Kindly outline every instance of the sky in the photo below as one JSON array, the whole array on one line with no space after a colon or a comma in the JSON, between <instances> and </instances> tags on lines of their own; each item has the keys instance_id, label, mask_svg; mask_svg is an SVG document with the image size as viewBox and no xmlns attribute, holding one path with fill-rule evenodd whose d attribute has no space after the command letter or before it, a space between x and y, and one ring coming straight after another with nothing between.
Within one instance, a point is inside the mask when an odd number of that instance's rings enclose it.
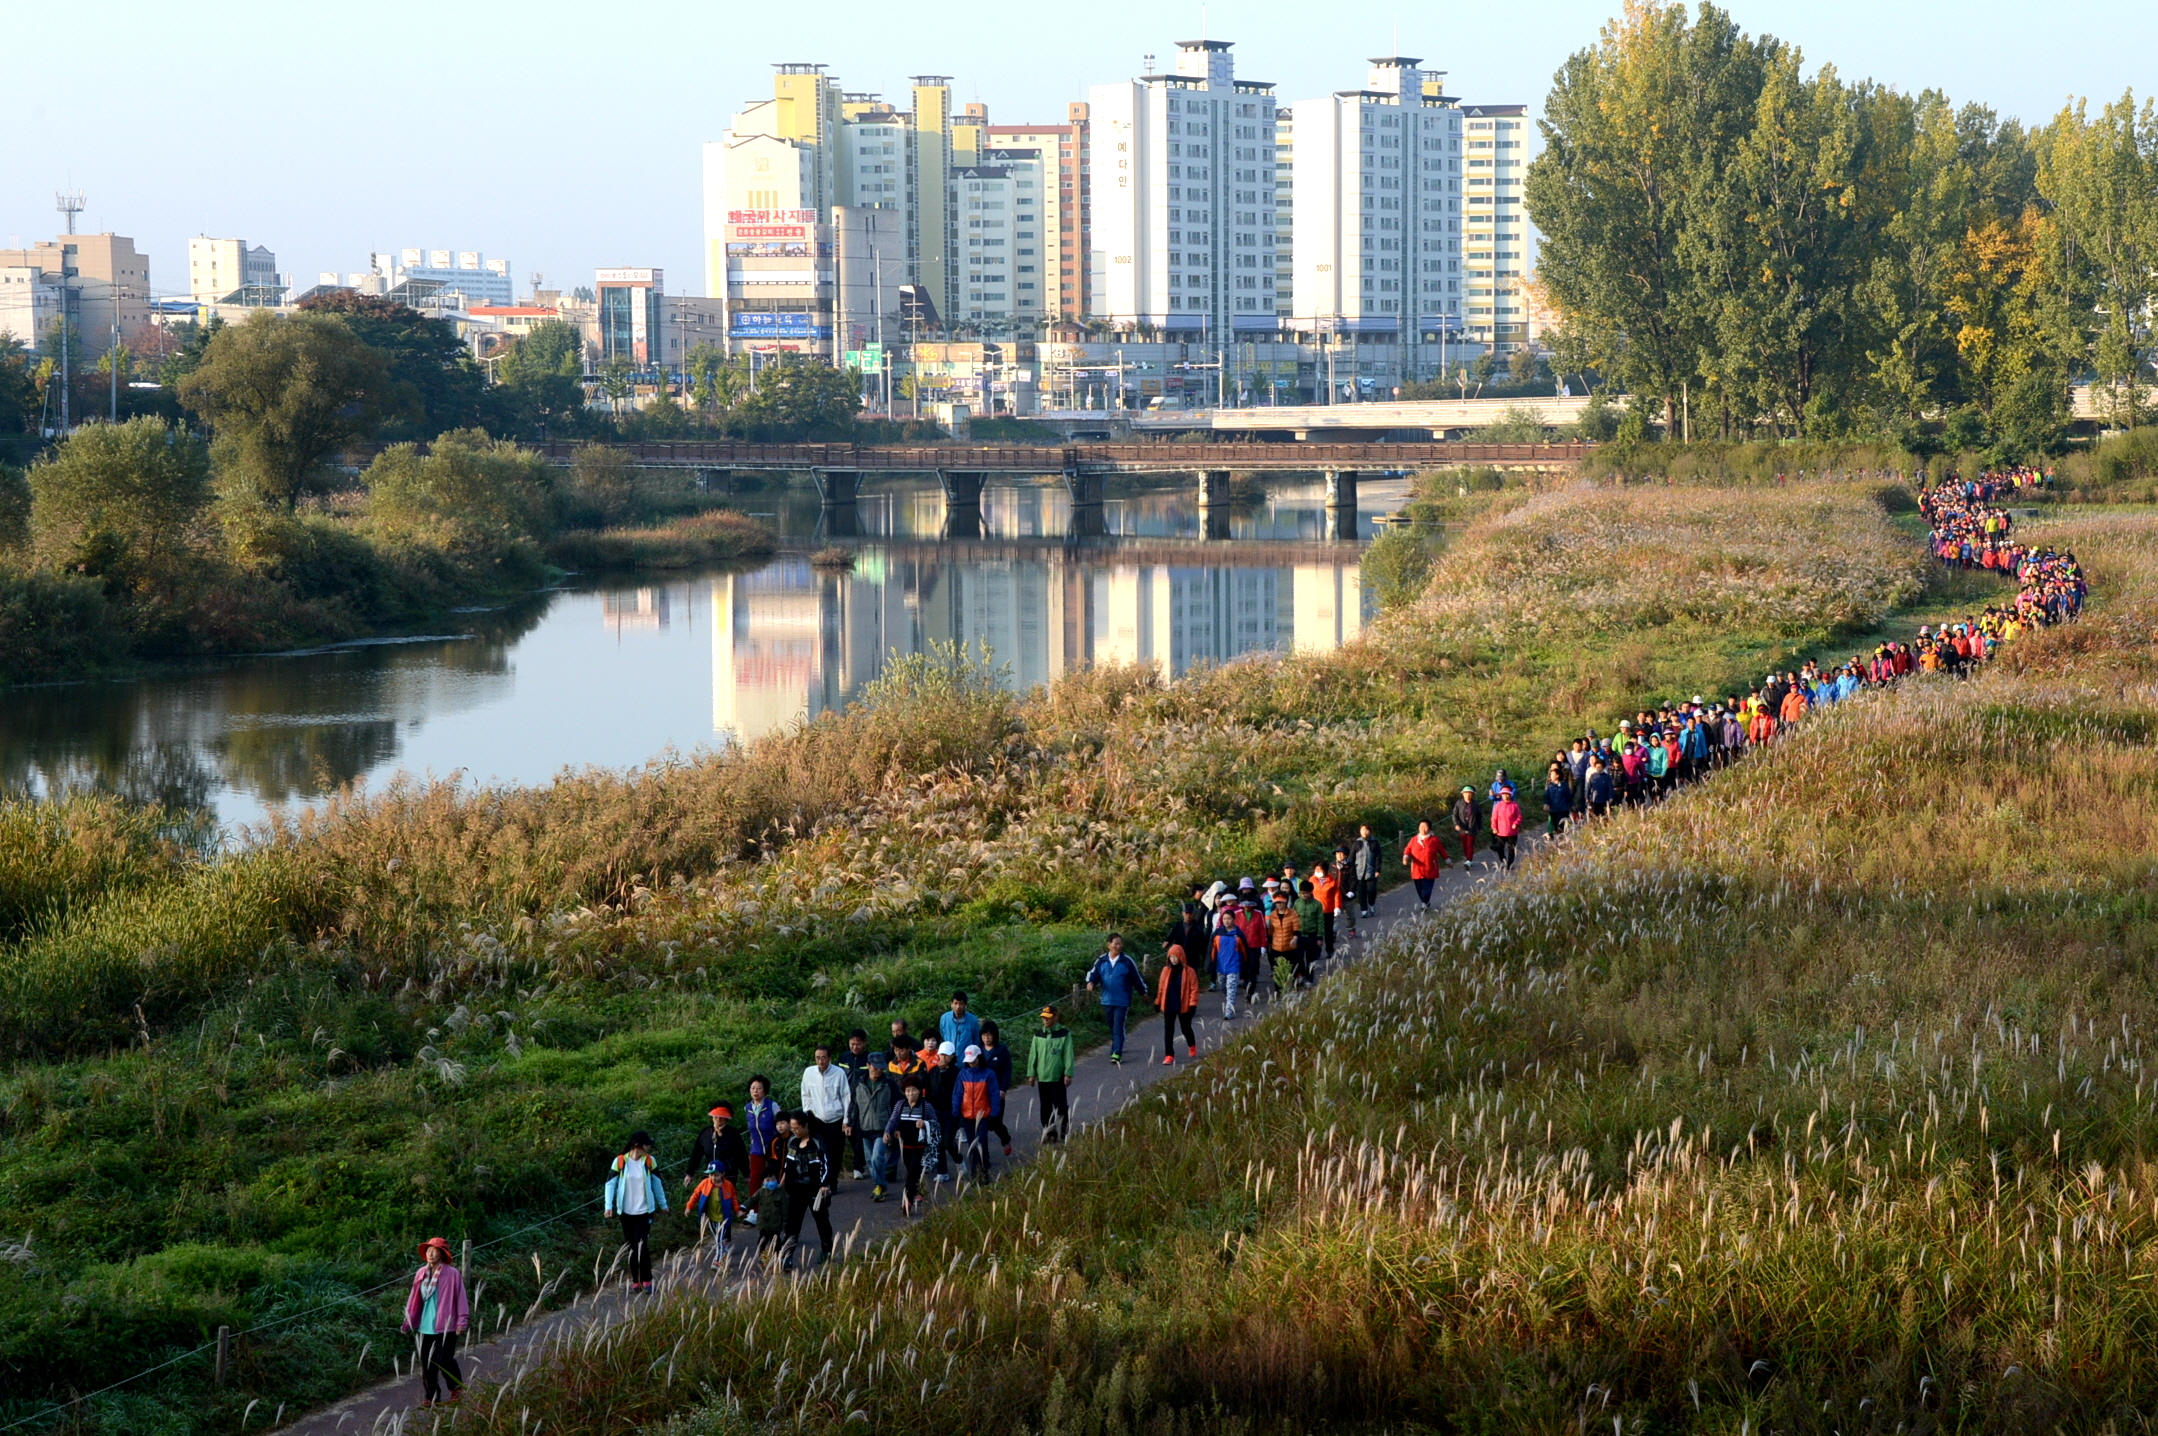
<instances>
[{"instance_id":1,"label":"sky","mask_svg":"<svg viewBox=\"0 0 2158 1436\"><path fill-rule=\"evenodd\" d=\"M1057 122L1090 85L1125 79L1185 38L1233 40L1239 75L1274 82L1283 102L1361 85L1367 57L1403 53L1449 73L1449 88L1470 102L1540 102L1565 56L1592 43L1622 0L1436 6L1110 0L1038 10L837 0L609 8L550 0L378 0L350 7L233 0L76 0L36 54L19 54L0 102L0 242L26 244L59 232L54 191L84 191L83 230L130 234L149 255L154 290L184 292L186 238L201 233L269 245L290 282L366 268L369 253L412 246L478 250L510 261L521 291L537 271L553 286L588 285L597 266L662 266L671 292L702 292L700 149L747 99L768 96L773 62L822 62L849 88L904 101L909 74L950 74L956 101L984 101L994 123ZM1736 0L1728 7L1742 27L1797 42L1809 61L1910 91L1930 88L2040 122L2076 95L2108 100L2152 78L2148 57L2158 51L2158 5L2149 0L2082 0L2072 10L1998 0Z\"/></svg>"}]
</instances>

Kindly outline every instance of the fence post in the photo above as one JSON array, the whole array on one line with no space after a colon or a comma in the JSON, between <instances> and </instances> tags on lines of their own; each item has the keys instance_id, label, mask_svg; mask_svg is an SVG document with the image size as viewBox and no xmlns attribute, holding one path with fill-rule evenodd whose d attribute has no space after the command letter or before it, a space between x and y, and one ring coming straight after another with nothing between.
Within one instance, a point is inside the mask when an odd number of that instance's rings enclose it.
<instances>
[{"instance_id":1,"label":"fence post","mask_svg":"<svg viewBox=\"0 0 2158 1436\"><path fill-rule=\"evenodd\" d=\"M215 1367L215 1383L222 1388L227 1382L231 1329L228 1325L222 1325L218 1328Z\"/></svg>"}]
</instances>

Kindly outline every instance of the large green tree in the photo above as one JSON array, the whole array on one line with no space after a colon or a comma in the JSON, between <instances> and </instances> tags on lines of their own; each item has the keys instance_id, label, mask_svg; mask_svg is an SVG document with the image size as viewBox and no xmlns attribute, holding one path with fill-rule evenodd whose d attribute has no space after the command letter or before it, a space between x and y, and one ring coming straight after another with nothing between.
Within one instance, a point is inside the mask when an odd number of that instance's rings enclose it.
<instances>
[{"instance_id":1,"label":"large green tree","mask_svg":"<svg viewBox=\"0 0 2158 1436\"><path fill-rule=\"evenodd\" d=\"M2135 423L2148 417L2153 358L2158 355L2158 204L2158 109L2129 93L2091 117L2081 101L2061 113L2041 137L2038 188L2052 209L2051 260L2076 304L2084 358L2124 422Z\"/></svg>"},{"instance_id":2,"label":"large green tree","mask_svg":"<svg viewBox=\"0 0 2158 1436\"><path fill-rule=\"evenodd\" d=\"M852 370L841 370L815 360L789 356L757 372L755 389L733 408L731 424L754 437L782 440L844 437L851 432L861 406L858 376Z\"/></svg>"},{"instance_id":3,"label":"large green tree","mask_svg":"<svg viewBox=\"0 0 2158 1436\"><path fill-rule=\"evenodd\" d=\"M296 307L302 312L339 315L354 335L384 356L393 383L411 390L402 400L411 416L386 423L381 436L388 439L430 439L445 432L481 423L485 408L485 376L451 323L424 315L401 302L340 288L308 297Z\"/></svg>"},{"instance_id":4,"label":"large green tree","mask_svg":"<svg viewBox=\"0 0 2158 1436\"><path fill-rule=\"evenodd\" d=\"M504 354L497 364L499 387L510 400L520 428L544 436L551 430L558 436L579 429L586 403L584 386L584 340L576 325L553 319L536 325Z\"/></svg>"},{"instance_id":5,"label":"large green tree","mask_svg":"<svg viewBox=\"0 0 2158 1436\"><path fill-rule=\"evenodd\" d=\"M384 420L413 414L413 394L394 380L385 354L362 341L341 317L318 313L277 314L259 310L241 324L226 326L208 341L200 364L177 385L182 402L215 428L220 450L220 480L228 495L289 512L328 458L346 444L371 436Z\"/></svg>"},{"instance_id":6,"label":"large green tree","mask_svg":"<svg viewBox=\"0 0 2158 1436\"><path fill-rule=\"evenodd\" d=\"M136 593L168 584L188 555L190 529L209 498L209 464L203 445L184 429L149 417L112 425L97 423L79 428L29 471L31 540L40 559L54 567L104 578L112 590Z\"/></svg>"}]
</instances>

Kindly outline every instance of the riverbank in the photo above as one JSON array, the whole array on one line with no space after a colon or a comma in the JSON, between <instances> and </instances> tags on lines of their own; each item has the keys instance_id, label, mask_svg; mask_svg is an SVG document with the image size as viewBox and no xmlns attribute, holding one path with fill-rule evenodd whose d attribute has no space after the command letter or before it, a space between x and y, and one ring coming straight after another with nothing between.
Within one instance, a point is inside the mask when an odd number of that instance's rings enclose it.
<instances>
[{"instance_id":1,"label":"riverbank","mask_svg":"<svg viewBox=\"0 0 2158 1436\"><path fill-rule=\"evenodd\" d=\"M629 773L571 774L547 789L462 790L414 783L323 809L227 860L56 887L26 878L29 911L51 911L0 964L0 1034L14 1062L1 1084L0 1190L52 1192L38 1213L42 1282L1 1291L11 1327L59 1382L91 1390L150 1350L190 1348L204 1324L244 1327L320 1293L356 1292L400 1268L420 1235L489 1240L586 1200L614 1144L634 1125L682 1145L712 1096L738 1096L750 1073L796 1071L809 1042L902 1016L923 1028L960 985L991 1013L1021 1013L1067 990L1112 921L1151 937L1168 900L1204 879L1307 860L1367 820L1389 841L1496 766L1527 773L1571 732L1676 693L1727 691L1775 661L1877 623L1923 594L1924 563L1866 493L1818 486L1794 494L1702 495L1679 510L1658 494L1564 491L1469 522L1434 592L1340 653L1237 662L1171 684L1147 670L1094 669L1024 699L1005 692L975 654L900 662L854 709L729 754ZM343 1303L250 1356L294 1405L321 1402L357 1378L378 1319L365 1302ZM226 1398L178 1375L143 1399L216 1421ZM545 1263L588 1262L599 1233L573 1223L539 1236ZM50 1281L84 1293L96 1324L42 1302ZM529 1305L540 1283L503 1271L492 1299ZM61 1180L82 1150L114 1178Z\"/></svg>"}]
</instances>

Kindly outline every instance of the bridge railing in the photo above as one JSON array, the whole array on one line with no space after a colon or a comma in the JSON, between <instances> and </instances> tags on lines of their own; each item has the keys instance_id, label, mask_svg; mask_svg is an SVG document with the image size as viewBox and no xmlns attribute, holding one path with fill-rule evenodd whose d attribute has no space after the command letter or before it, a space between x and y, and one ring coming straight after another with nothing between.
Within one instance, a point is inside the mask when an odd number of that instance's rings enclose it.
<instances>
[{"instance_id":1,"label":"bridge railing","mask_svg":"<svg viewBox=\"0 0 2158 1436\"><path fill-rule=\"evenodd\" d=\"M1592 444L1242 442L1208 443L1142 442L1061 446L874 446L845 443L778 444L714 439L710 441L630 441L608 445L637 463L688 467L856 470L874 472L974 471L1041 474L1072 468L1153 469L1322 469L1333 467L1408 469L1483 463L1575 463L1588 456ZM553 460L569 461L581 445L570 441L547 441L532 446Z\"/></svg>"}]
</instances>

